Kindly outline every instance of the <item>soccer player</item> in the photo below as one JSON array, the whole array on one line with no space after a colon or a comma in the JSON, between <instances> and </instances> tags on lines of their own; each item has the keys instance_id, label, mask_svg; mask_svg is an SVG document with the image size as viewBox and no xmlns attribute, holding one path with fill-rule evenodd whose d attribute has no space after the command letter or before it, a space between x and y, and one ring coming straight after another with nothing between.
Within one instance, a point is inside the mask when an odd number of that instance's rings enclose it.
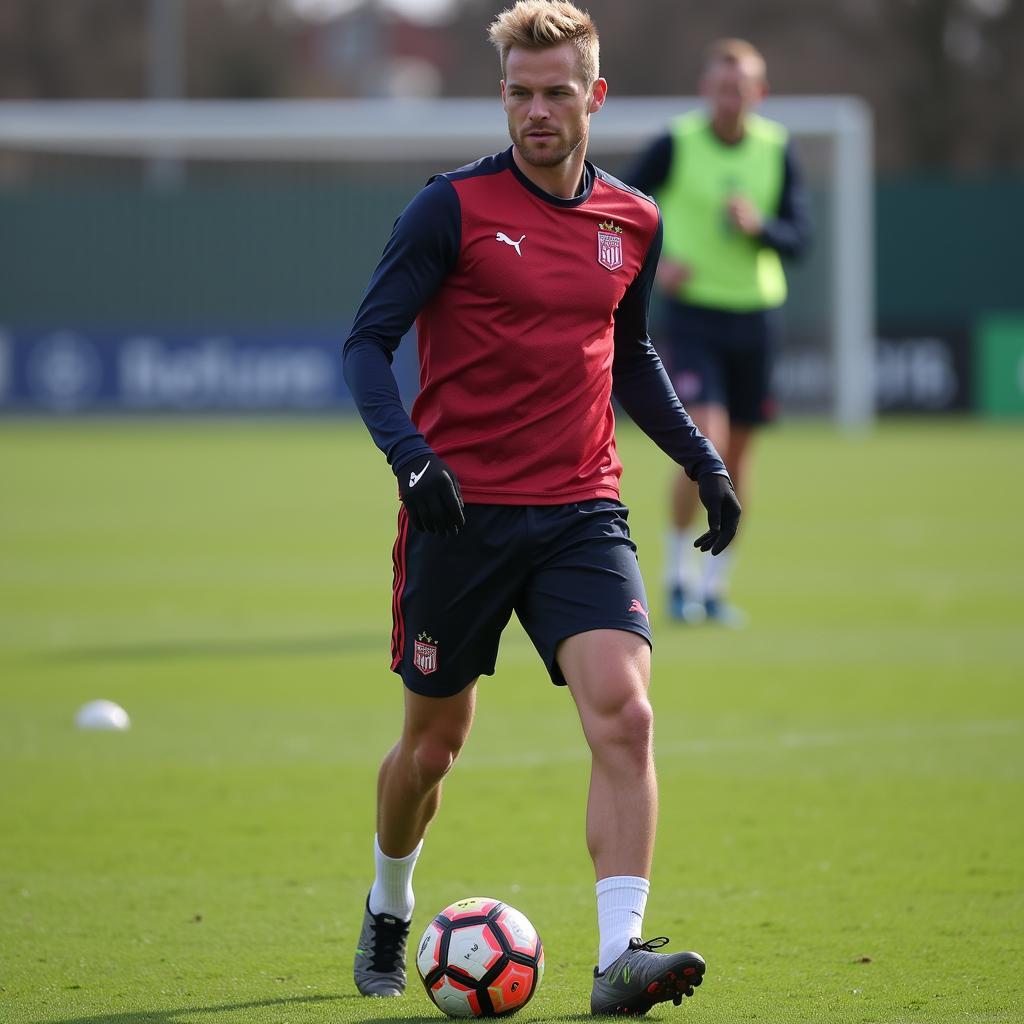
<instances>
[{"instance_id":1,"label":"soccer player","mask_svg":"<svg viewBox=\"0 0 1024 1024\"><path fill-rule=\"evenodd\" d=\"M657 280L666 297L661 328L669 344L668 361L675 389L700 429L722 453L744 505L755 428L773 418L772 364L787 287L780 256L798 257L810 238L809 206L795 152L782 126L753 113L768 91L765 60L750 42L726 38L711 45L700 85L708 110L679 116L665 135L655 140L626 178L635 188L656 198L664 216L664 248ZM706 619L739 626L746 618L727 601L727 578L732 551L717 559L700 558L690 546L701 531L695 524L698 496L691 479L677 474L672 493L672 529L668 535L666 570L671 616L686 623Z\"/></svg>"},{"instance_id":2,"label":"soccer player","mask_svg":"<svg viewBox=\"0 0 1024 1024\"><path fill-rule=\"evenodd\" d=\"M656 1002L692 994L706 967L699 953L656 953L666 939L642 939L657 812L649 685L651 632L645 592L619 493L620 464L614 441L613 392L625 410L696 482L710 522L698 544L717 554L733 539L741 511L723 461L682 408L647 333L648 305L661 245L661 220L655 203L585 161L590 119L606 101L607 84L598 73L598 36L590 17L565 0L521 0L494 20L489 34L501 57L501 96L513 145L503 152L433 178L400 215L369 285L344 348L345 375L366 425L397 477L401 505L394 554L392 668L404 681L404 720L399 740L382 762L378 783L374 879L367 901L353 972L363 995L399 996L406 985L406 940L414 904L411 879L428 825L439 808L442 783L471 730L478 677L493 674L500 635L515 611L555 684L569 687L592 755L586 838L595 868L600 949L590 1002L594 1013L643 1012ZM403 409L390 365L394 350L416 320L422 385L410 419Z\"/></svg>"}]
</instances>

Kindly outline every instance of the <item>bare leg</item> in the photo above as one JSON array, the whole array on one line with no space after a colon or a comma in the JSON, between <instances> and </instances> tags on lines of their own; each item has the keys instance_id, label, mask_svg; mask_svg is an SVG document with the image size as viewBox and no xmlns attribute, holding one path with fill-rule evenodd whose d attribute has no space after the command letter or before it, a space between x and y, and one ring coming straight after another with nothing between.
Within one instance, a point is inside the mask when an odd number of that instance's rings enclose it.
<instances>
[{"instance_id":1,"label":"bare leg","mask_svg":"<svg viewBox=\"0 0 1024 1024\"><path fill-rule=\"evenodd\" d=\"M749 425L732 424L728 434L728 442L726 448L722 453L725 459L738 496L746 515L749 496L748 480L752 453L752 443L756 428Z\"/></svg>"},{"instance_id":2,"label":"bare leg","mask_svg":"<svg viewBox=\"0 0 1024 1024\"><path fill-rule=\"evenodd\" d=\"M353 976L358 991L365 996L390 997L402 995L406 986L406 945L413 906L412 875L421 841L440 804L442 779L450 769L461 750L471 727L475 705L475 681L458 694L448 698L427 698L405 690L405 714L401 737L382 762L378 778L377 833L375 854L376 876L368 898L354 959Z\"/></svg>"},{"instance_id":3,"label":"bare leg","mask_svg":"<svg viewBox=\"0 0 1024 1024\"><path fill-rule=\"evenodd\" d=\"M475 681L458 694L447 698L428 698L405 690L405 717L401 737L382 762L378 780L377 823L378 842L383 853L392 858L405 857L418 845L440 805L442 780L452 766L467 738L473 721L476 690Z\"/></svg>"},{"instance_id":4,"label":"bare leg","mask_svg":"<svg viewBox=\"0 0 1024 1024\"><path fill-rule=\"evenodd\" d=\"M708 437L725 460L730 473L733 474L733 466L728 457L731 435L728 413L725 407L717 404L692 405L688 410L693 420L704 435ZM695 517L699 503L697 487L684 473L677 473L673 482L672 501L672 516L674 525L677 530L685 530L691 526Z\"/></svg>"},{"instance_id":5,"label":"bare leg","mask_svg":"<svg viewBox=\"0 0 1024 1024\"><path fill-rule=\"evenodd\" d=\"M737 628L745 624L747 617L727 600L729 578L736 549L735 541L728 550L715 557L703 556L700 589L704 599L707 616L722 624ZM734 424L729 431L726 447L722 451L745 514L749 512L747 504L748 492L748 472L751 458L754 429L750 424Z\"/></svg>"},{"instance_id":6,"label":"bare leg","mask_svg":"<svg viewBox=\"0 0 1024 1024\"><path fill-rule=\"evenodd\" d=\"M618 874L649 878L657 820L657 787L653 755L653 715L647 696L650 673L650 649L644 637L622 630L594 630L567 638L558 649L558 662L573 695L593 758L587 812L587 841L597 880Z\"/></svg>"},{"instance_id":7,"label":"bare leg","mask_svg":"<svg viewBox=\"0 0 1024 1024\"><path fill-rule=\"evenodd\" d=\"M666 539L664 576L669 592L669 615L676 620L687 622L700 622L705 616L702 574L705 569L705 557L698 554L693 547L693 542L705 529L700 512L698 486L680 470L673 476L671 494L672 527ZM698 404L688 410L700 430L711 440L722 456L726 458L730 434L728 413L724 406L716 404Z\"/></svg>"}]
</instances>

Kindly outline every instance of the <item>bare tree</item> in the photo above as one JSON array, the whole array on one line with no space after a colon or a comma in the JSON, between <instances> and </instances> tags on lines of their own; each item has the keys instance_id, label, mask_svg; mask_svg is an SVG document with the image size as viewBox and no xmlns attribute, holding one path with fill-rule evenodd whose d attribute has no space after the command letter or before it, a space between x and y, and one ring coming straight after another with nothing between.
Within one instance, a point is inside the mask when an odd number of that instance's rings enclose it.
<instances>
[{"instance_id":1,"label":"bare tree","mask_svg":"<svg viewBox=\"0 0 1024 1024\"><path fill-rule=\"evenodd\" d=\"M713 5L703 0L585 0L602 30L602 65L615 94L691 93L696 89L705 48L715 37L739 35L748 38L765 52L773 91L794 94L853 93L867 98L876 113L878 164L883 170L1021 168L1024 164L1024 0L739 0ZM298 20L287 0L181 0L186 4L188 97L348 96L373 86L373 69L404 36L395 30L395 17L374 0L367 0L328 26ZM5 0L0 5L0 98L142 97L145 87L145 3L133 0ZM510 0L452 0L456 5L442 45L420 55L437 66L446 95L496 94L500 68L486 41L486 25ZM371 52L365 52L366 24L376 25ZM327 48L331 61L316 59Z\"/></svg>"}]
</instances>

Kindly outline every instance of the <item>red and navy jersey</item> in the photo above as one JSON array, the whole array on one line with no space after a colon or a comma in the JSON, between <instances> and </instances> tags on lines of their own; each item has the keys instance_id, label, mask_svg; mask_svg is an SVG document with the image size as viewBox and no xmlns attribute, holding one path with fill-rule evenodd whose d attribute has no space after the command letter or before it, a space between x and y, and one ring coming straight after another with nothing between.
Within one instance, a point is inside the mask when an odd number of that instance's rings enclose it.
<instances>
[{"instance_id":1,"label":"red and navy jersey","mask_svg":"<svg viewBox=\"0 0 1024 1024\"><path fill-rule=\"evenodd\" d=\"M625 410L695 479L707 472L726 472L720 458L681 407L648 335L648 305L661 245L661 221L655 202L587 163L582 194L566 200L543 192L518 170L510 150L432 179L401 215L368 287L345 347L345 377L373 438L394 468L434 450L454 469L466 502L502 504L558 504L601 497L618 498L621 470L614 439L613 391ZM419 345L420 389L410 420L403 410L390 366L393 351L415 320Z\"/></svg>"}]
</instances>

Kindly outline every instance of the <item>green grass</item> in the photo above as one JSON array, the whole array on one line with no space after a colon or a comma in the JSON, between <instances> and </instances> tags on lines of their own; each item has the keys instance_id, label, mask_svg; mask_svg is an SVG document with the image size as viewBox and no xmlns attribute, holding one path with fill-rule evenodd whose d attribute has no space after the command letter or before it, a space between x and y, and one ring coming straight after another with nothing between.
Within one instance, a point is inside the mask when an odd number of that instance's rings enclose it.
<instances>
[{"instance_id":1,"label":"green grass","mask_svg":"<svg viewBox=\"0 0 1024 1024\"><path fill-rule=\"evenodd\" d=\"M400 722L401 683L387 669L393 491L386 468L361 428L346 423L7 423L0 431L3 496L0 510L0 1020L6 1024L212 1024L440 1019L414 979L404 1000L358 999L349 970L370 868L375 771ZM856 441L817 427L791 427L765 435L733 591L753 617L745 632L671 627L658 610L665 461L643 437L624 430L625 491L650 588L657 636L653 682L663 813L646 929L707 955L709 976L694 1001L653 1011L655 1021L1006 1022L1021 1020L1024 895L1024 430L948 422L892 425ZM582 838L587 758L567 693L550 686L521 631L509 629L495 678L482 683L478 722L418 866L415 934L436 910L464 894L498 895L526 911L545 938L549 974L521 1020L583 1020L596 944L591 870ZM100 696L120 701L134 718L127 734L77 733L71 721L78 704Z\"/></svg>"}]
</instances>

